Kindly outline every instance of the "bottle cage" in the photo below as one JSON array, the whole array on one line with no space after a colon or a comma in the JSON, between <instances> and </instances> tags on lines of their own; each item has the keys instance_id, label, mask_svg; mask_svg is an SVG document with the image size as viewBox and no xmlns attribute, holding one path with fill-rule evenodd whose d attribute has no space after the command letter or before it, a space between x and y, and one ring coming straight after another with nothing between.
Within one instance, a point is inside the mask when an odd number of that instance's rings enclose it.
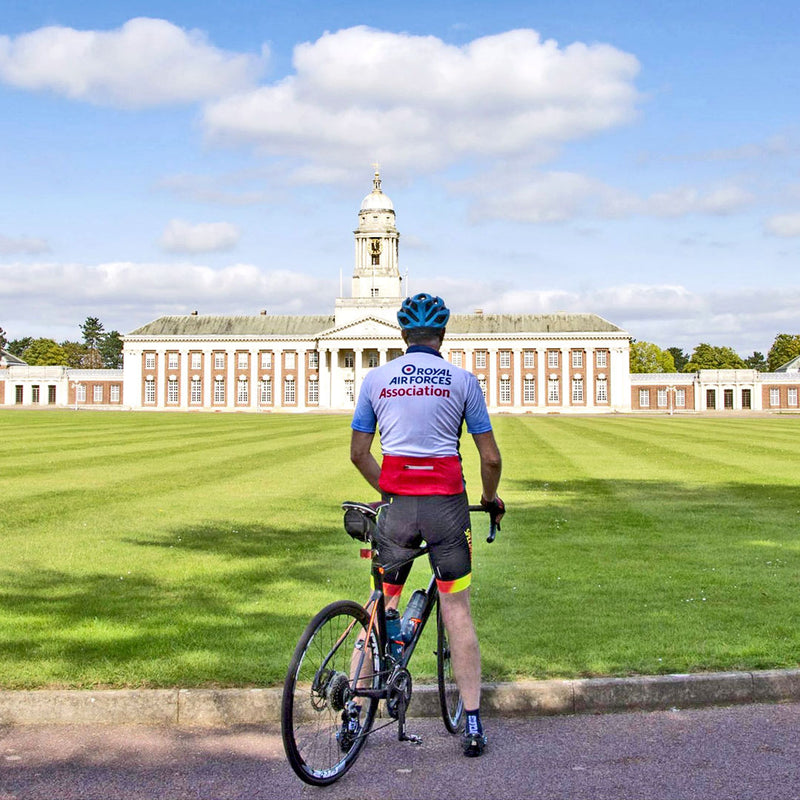
<instances>
[{"instance_id":1,"label":"bottle cage","mask_svg":"<svg viewBox=\"0 0 800 800\"><path fill-rule=\"evenodd\" d=\"M361 542L369 542L373 541L377 525L377 517L379 510L383 507L384 503L367 504L354 501L346 501L341 505L344 512L344 527L347 533L354 539Z\"/></svg>"}]
</instances>

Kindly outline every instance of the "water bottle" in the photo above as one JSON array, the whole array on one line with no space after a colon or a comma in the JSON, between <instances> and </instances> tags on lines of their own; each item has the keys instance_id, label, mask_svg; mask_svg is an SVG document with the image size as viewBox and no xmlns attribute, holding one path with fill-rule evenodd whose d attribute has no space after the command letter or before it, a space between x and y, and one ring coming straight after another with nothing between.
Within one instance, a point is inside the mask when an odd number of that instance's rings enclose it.
<instances>
[{"instance_id":1,"label":"water bottle","mask_svg":"<svg viewBox=\"0 0 800 800\"><path fill-rule=\"evenodd\" d=\"M401 632L403 641L406 645L412 640L419 624L420 624L423 611L427 603L427 595L424 590L418 589L412 595L404 612L401 622Z\"/></svg>"},{"instance_id":2,"label":"water bottle","mask_svg":"<svg viewBox=\"0 0 800 800\"><path fill-rule=\"evenodd\" d=\"M385 615L386 621L387 638L389 643L391 656L398 661L402 656L404 643L401 634L401 621L399 613L396 609L392 608L387 610Z\"/></svg>"}]
</instances>

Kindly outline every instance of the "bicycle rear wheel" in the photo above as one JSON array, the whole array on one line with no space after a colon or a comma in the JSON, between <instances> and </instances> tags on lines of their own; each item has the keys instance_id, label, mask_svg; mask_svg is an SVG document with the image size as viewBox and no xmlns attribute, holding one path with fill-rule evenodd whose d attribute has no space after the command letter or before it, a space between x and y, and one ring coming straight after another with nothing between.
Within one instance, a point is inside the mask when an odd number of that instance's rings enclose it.
<instances>
[{"instance_id":1,"label":"bicycle rear wheel","mask_svg":"<svg viewBox=\"0 0 800 800\"><path fill-rule=\"evenodd\" d=\"M448 639L441 612L441 605L437 601L437 661L438 691L442 716L446 729L453 734L458 733L463 712L463 702L452 669Z\"/></svg>"},{"instance_id":2,"label":"bicycle rear wheel","mask_svg":"<svg viewBox=\"0 0 800 800\"><path fill-rule=\"evenodd\" d=\"M363 607L352 601L337 601L327 606L314 617L303 633L293 654L284 684L281 719L284 748L291 766L299 777L307 783L319 786L329 785L339 778L352 766L365 744L367 735L372 726L378 703L377 699L352 697L352 678L363 651L364 659L359 682L361 687L377 688L380 681L380 651L376 632L372 630L368 642L366 635L369 617ZM354 706L360 706L360 713L355 714Z\"/></svg>"}]
</instances>

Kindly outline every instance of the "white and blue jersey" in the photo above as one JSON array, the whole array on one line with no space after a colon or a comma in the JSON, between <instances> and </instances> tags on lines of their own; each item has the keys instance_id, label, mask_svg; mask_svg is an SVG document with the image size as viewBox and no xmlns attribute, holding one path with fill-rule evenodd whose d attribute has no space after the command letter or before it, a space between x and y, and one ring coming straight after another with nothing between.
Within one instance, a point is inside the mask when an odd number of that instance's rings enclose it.
<instances>
[{"instance_id":1,"label":"white and blue jersey","mask_svg":"<svg viewBox=\"0 0 800 800\"><path fill-rule=\"evenodd\" d=\"M470 434L481 434L492 430L484 398L476 377L469 372L449 363L435 350L422 346L411 346L403 356L368 372L361 387L351 427L356 431L373 433L379 428L383 457L380 487L387 492L397 494L455 494L463 491L459 453L459 438L464 422Z\"/></svg>"}]
</instances>

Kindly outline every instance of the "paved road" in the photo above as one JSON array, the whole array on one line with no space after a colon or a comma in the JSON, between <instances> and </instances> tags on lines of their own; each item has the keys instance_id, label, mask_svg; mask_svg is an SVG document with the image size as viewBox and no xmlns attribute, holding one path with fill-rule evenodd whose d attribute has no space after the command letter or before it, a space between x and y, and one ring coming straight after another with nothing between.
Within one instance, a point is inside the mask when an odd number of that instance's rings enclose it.
<instances>
[{"instance_id":1,"label":"paved road","mask_svg":"<svg viewBox=\"0 0 800 800\"><path fill-rule=\"evenodd\" d=\"M354 768L336 785L325 790L305 786L293 775L284 758L278 729L187 730L134 727L17 727L0 729L0 800L141 800L245 800L306 798L382 800L429 800L433 798L468 798L604 800L797 800L800 793L800 703L599 715L490 719L491 748L482 759L468 760L461 756L456 742L435 719L414 720L409 729L425 736L421 747L396 742L394 727L377 733Z\"/></svg>"}]
</instances>

